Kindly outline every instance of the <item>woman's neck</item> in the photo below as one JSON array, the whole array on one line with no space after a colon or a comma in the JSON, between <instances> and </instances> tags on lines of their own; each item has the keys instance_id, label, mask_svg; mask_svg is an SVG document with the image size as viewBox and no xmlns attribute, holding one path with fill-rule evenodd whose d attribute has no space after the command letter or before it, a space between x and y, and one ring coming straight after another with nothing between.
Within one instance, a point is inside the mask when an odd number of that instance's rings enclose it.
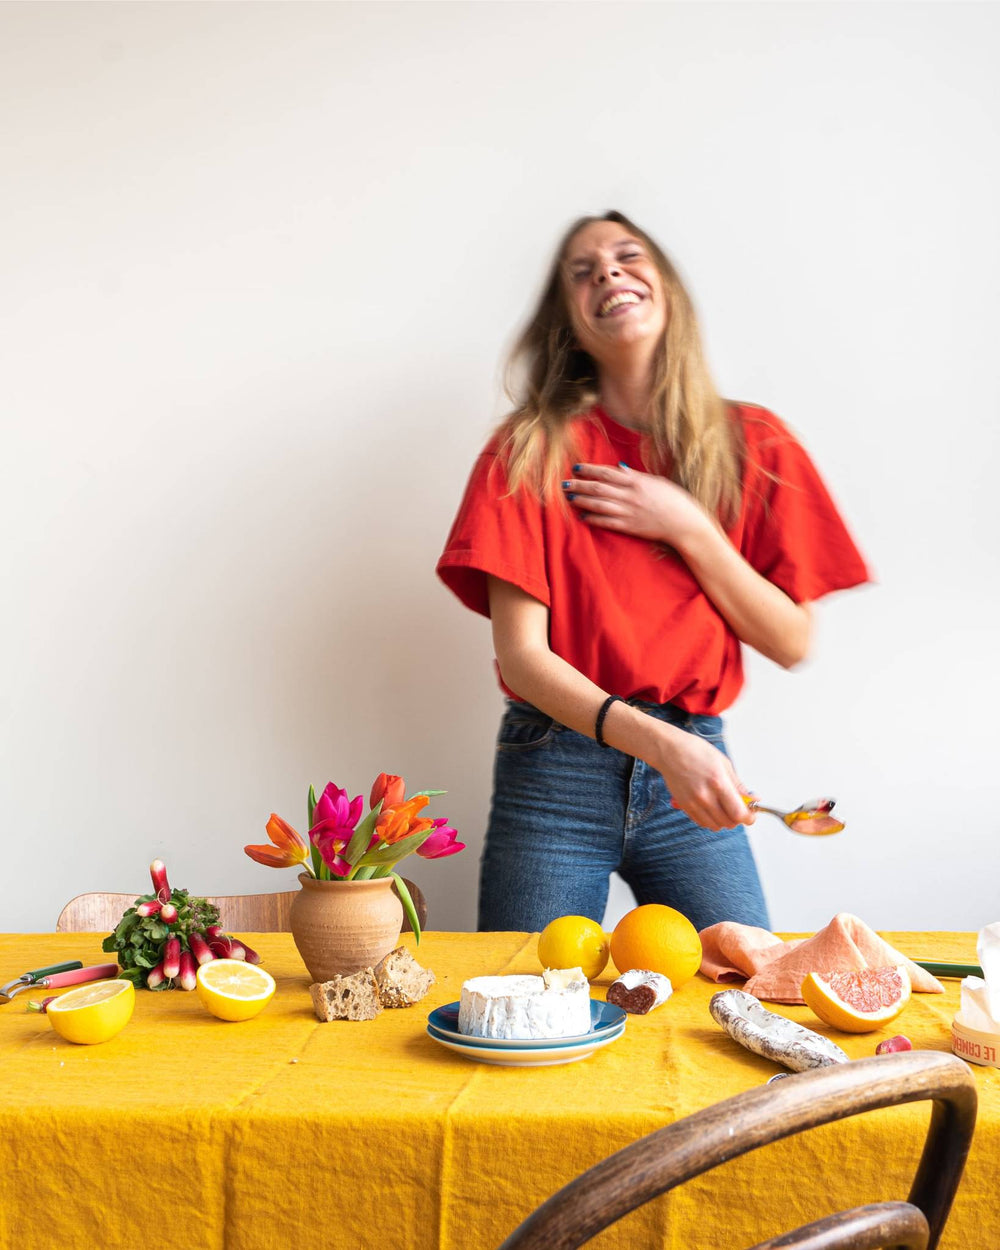
<instances>
[{"instance_id":1,"label":"woman's neck","mask_svg":"<svg viewBox=\"0 0 1000 1250\"><path fill-rule=\"evenodd\" d=\"M633 369L600 369L598 378L601 405L608 415L620 424L633 429L645 431L650 428L650 403L652 395L651 370L646 365Z\"/></svg>"}]
</instances>

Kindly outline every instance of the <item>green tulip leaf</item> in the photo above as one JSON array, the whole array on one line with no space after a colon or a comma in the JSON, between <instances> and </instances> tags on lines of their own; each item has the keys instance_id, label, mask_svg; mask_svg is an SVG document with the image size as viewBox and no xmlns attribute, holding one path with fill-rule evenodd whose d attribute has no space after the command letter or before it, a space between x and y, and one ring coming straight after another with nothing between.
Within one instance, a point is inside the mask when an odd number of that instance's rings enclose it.
<instances>
[{"instance_id":1,"label":"green tulip leaf","mask_svg":"<svg viewBox=\"0 0 1000 1250\"><path fill-rule=\"evenodd\" d=\"M362 858L369 845L382 805L382 800L359 822L344 853L344 857L353 868Z\"/></svg>"},{"instance_id":2,"label":"green tulip leaf","mask_svg":"<svg viewBox=\"0 0 1000 1250\"><path fill-rule=\"evenodd\" d=\"M412 899L405 881L397 873L391 873L398 894L402 903L405 914L411 925L415 936L416 944L420 945L421 931L419 920Z\"/></svg>"},{"instance_id":3,"label":"green tulip leaf","mask_svg":"<svg viewBox=\"0 0 1000 1250\"><path fill-rule=\"evenodd\" d=\"M315 808L318 801L314 786L310 784L307 797L308 819L310 829L314 822L314 818Z\"/></svg>"},{"instance_id":4,"label":"green tulip leaf","mask_svg":"<svg viewBox=\"0 0 1000 1250\"><path fill-rule=\"evenodd\" d=\"M310 856L314 876L318 879L322 879L322 871L323 863L318 849L310 840ZM314 786L310 784L307 799L308 821L308 828L311 829L314 823L314 816L317 799Z\"/></svg>"},{"instance_id":5,"label":"green tulip leaf","mask_svg":"<svg viewBox=\"0 0 1000 1250\"><path fill-rule=\"evenodd\" d=\"M409 835L392 844L381 844L372 850L363 855L359 862L363 866L374 866L379 867L390 866L418 849L427 839L434 830L429 829L422 832Z\"/></svg>"}]
</instances>

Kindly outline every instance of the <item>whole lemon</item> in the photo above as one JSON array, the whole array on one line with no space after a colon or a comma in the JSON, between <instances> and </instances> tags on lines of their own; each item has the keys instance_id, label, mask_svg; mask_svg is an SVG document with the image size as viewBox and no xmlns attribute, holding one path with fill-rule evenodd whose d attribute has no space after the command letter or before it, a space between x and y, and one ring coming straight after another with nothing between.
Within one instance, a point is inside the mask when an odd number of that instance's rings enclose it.
<instances>
[{"instance_id":1,"label":"whole lemon","mask_svg":"<svg viewBox=\"0 0 1000 1250\"><path fill-rule=\"evenodd\" d=\"M634 969L653 971L667 976L675 990L693 977L702 962L702 945L695 926L680 912L663 904L645 904L635 908L621 918L611 937L610 952L616 968L622 973Z\"/></svg>"},{"instance_id":2,"label":"whole lemon","mask_svg":"<svg viewBox=\"0 0 1000 1250\"><path fill-rule=\"evenodd\" d=\"M538 958L544 968L561 969L579 967L590 981L601 974L608 962L609 952L608 938L598 923L585 916L569 915L552 920L541 932L538 942Z\"/></svg>"}]
</instances>

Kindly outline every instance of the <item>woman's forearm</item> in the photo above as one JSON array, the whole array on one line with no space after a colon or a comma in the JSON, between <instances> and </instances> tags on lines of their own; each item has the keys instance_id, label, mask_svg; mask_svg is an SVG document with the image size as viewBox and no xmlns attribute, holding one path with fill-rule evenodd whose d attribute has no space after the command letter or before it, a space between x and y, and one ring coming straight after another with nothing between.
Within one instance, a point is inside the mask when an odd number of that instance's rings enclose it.
<instances>
[{"instance_id":1,"label":"woman's forearm","mask_svg":"<svg viewBox=\"0 0 1000 1250\"><path fill-rule=\"evenodd\" d=\"M713 516L683 488L663 477L627 468L588 464L575 466L575 477L563 483L567 499L588 525L668 544L683 558L707 596L740 640L786 668L805 658L809 648L811 629L810 608L797 604L753 568L732 545Z\"/></svg>"},{"instance_id":2,"label":"woman's forearm","mask_svg":"<svg viewBox=\"0 0 1000 1250\"><path fill-rule=\"evenodd\" d=\"M532 704L561 724L593 738L595 734L596 715L607 696L606 692L546 646L521 642L504 648L496 647L498 665L505 685L520 698ZM663 725L630 705L615 702L607 713L602 732L605 741L649 763L656 752L659 729L672 727Z\"/></svg>"},{"instance_id":3,"label":"woman's forearm","mask_svg":"<svg viewBox=\"0 0 1000 1250\"><path fill-rule=\"evenodd\" d=\"M811 612L808 605L796 603L780 589L760 574L743 558L713 521L706 516L705 524L686 534L678 550L707 596L741 641L785 668L791 668L809 654L812 630Z\"/></svg>"},{"instance_id":4,"label":"woman's forearm","mask_svg":"<svg viewBox=\"0 0 1000 1250\"><path fill-rule=\"evenodd\" d=\"M548 612L545 606L510 584L490 577L489 594L495 653L504 683L512 692L569 728L594 739L596 717L608 694L548 647ZM661 772L677 805L703 827L716 830L754 819L743 803L739 783L726 756L700 738L619 700L608 708L602 731L605 743L639 759Z\"/></svg>"}]
</instances>

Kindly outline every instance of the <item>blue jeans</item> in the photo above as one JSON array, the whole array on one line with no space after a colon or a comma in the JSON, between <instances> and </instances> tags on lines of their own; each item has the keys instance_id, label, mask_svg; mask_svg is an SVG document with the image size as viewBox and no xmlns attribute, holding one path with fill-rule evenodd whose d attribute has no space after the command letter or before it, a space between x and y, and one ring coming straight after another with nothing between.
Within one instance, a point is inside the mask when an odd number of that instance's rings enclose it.
<instances>
[{"instance_id":1,"label":"blue jeans","mask_svg":"<svg viewBox=\"0 0 1000 1250\"><path fill-rule=\"evenodd\" d=\"M767 928L771 926L755 863L743 825L716 833L704 829L673 807L662 774L645 763L561 725L531 705L509 701L498 735L491 814L480 867L479 929L536 932L557 916L577 913L601 922L607 903L610 874L616 870L632 890L639 904L661 902L680 910L699 930L724 919ZM720 717L690 714L671 704L658 705L629 700L643 711L706 739L725 753Z\"/></svg>"}]
</instances>

